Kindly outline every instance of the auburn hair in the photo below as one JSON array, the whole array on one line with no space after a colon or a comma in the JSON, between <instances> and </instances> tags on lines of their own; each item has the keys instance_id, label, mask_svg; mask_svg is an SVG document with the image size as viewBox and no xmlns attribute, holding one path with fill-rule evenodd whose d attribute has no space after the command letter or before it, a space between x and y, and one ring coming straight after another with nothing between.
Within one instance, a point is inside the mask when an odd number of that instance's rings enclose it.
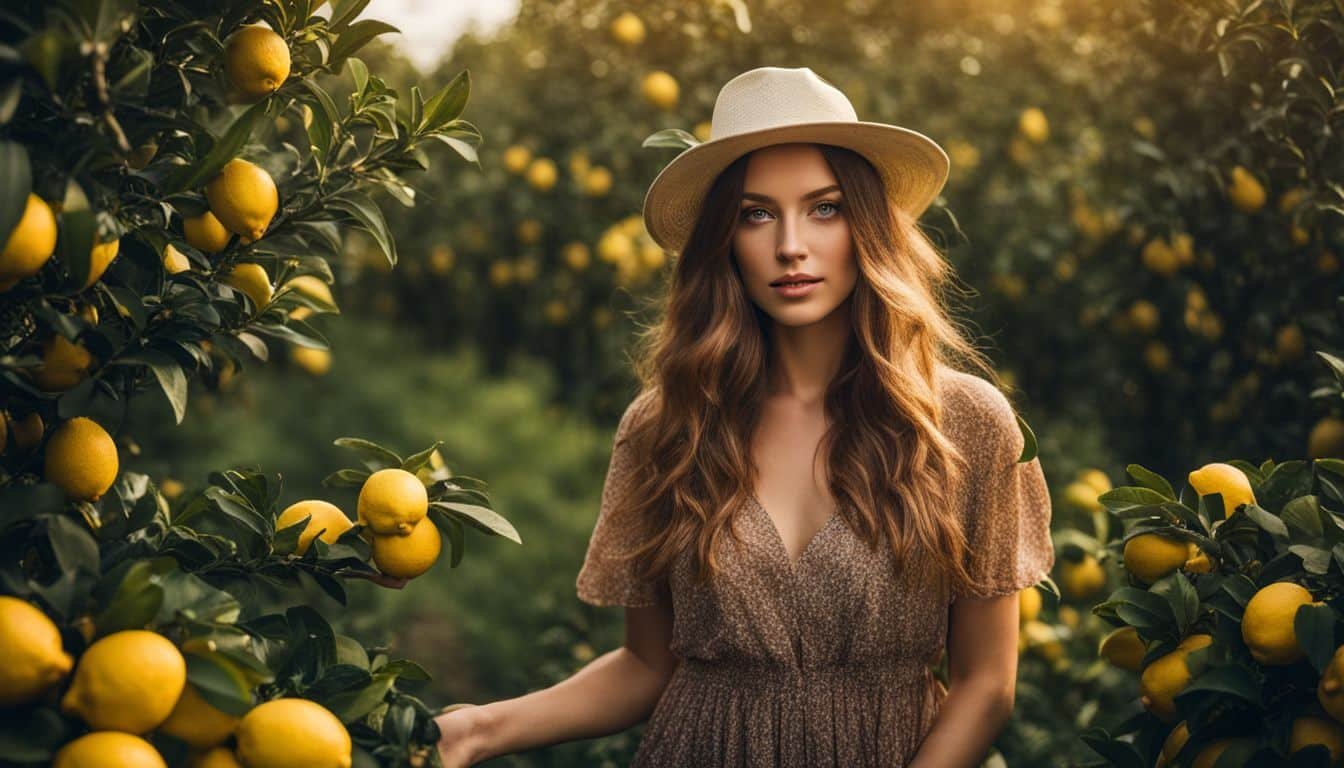
<instances>
[{"instance_id":1,"label":"auburn hair","mask_svg":"<svg viewBox=\"0 0 1344 768\"><path fill-rule=\"evenodd\" d=\"M1000 379L985 355L966 339L947 309L948 296L972 294L956 283L954 271L914 219L888 196L882 179L866 158L846 148L817 144L842 189L858 277L851 297L852 332L839 370L823 396L829 426L818 447L828 464L831 492L847 522L873 549L885 541L902 565L921 552L939 577L953 584L971 584L964 562L967 541L949 494L966 471L966 460L940 429L942 411L935 378L940 366L962 370L974 368L998 386ZM766 396L770 318L750 300L731 250L750 152L729 165L712 183L685 247L676 257L665 290L652 300L657 320L638 334L633 364L640 383L625 434L635 455L657 471L637 472L621 512L636 519L642 544L620 558L635 558L638 577L657 582L666 577L676 556L691 548L698 580L712 579L719 569L715 554L721 536L733 535L733 511L750 500L756 474L748 449Z\"/></svg>"}]
</instances>

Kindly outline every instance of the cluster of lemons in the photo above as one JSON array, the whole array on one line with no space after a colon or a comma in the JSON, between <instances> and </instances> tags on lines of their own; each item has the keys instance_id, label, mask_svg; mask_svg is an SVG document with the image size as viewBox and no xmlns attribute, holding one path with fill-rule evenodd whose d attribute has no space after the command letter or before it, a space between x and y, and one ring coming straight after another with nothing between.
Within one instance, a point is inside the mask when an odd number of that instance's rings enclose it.
<instances>
[{"instance_id":1,"label":"cluster of lemons","mask_svg":"<svg viewBox=\"0 0 1344 768\"><path fill-rule=\"evenodd\" d=\"M361 533L370 543L373 562L382 573L395 578L412 579L428 571L440 555L442 544L438 529L428 517L428 495L422 479L415 474L399 468L388 468L372 473L362 486L357 501L357 520L363 527ZM331 545L354 525L340 508L324 500L309 499L291 504L277 518L276 526L279 531L307 520L298 540L297 553L303 555L316 537ZM444 467L437 451L431 455L431 467L437 470Z\"/></svg>"},{"instance_id":2,"label":"cluster of lemons","mask_svg":"<svg viewBox=\"0 0 1344 768\"><path fill-rule=\"evenodd\" d=\"M56 211L51 204L30 192L19 220L9 235L0 254L0 293L9 291L23 279L36 275L54 255L58 237ZM120 241L116 238L96 243L91 247L89 274L77 289L82 292L98 281L119 252Z\"/></svg>"},{"instance_id":3,"label":"cluster of lemons","mask_svg":"<svg viewBox=\"0 0 1344 768\"><path fill-rule=\"evenodd\" d=\"M62 489L69 500L81 502L95 502L104 495L115 482L119 469L119 454L114 440L102 426L88 417L75 417L59 423L52 431L43 449L44 480ZM13 421L6 412L0 410L0 454L12 448L18 455L34 451L41 444L47 427L37 412Z\"/></svg>"},{"instance_id":4,"label":"cluster of lemons","mask_svg":"<svg viewBox=\"0 0 1344 768\"><path fill-rule=\"evenodd\" d=\"M67 743L57 752L53 765L61 768L167 768L164 759L143 735L153 732L177 738L191 747L194 768L301 768L351 768L353 743L343 723L331 712L313 701L288 697L264 702L238 717L217 709L187 680L186 643L181 649L161 634L139 628L113 632L93 641L76 662L64 649L59 628L37 606L16 597L0 596L0 650L7 662L0 669L0 707L16 707L40 700L71 676L72 680L59 699L62 712L83 721L91 731ZM242 682L250 688L258 681L245 677ZM232 736L235 747L225 744Z\"/></svg>"}]
</instances>

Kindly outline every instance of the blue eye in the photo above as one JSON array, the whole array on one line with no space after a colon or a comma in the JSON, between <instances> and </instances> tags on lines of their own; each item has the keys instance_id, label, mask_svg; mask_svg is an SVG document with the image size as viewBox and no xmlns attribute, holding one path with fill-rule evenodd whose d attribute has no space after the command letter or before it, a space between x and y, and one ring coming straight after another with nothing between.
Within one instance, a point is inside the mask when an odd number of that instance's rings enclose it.
<instances>
[{"instance_id":1,"label":"blue eye","mask_svg":"<svg viewBox=\"0 0 1344 768\"><path fill-rule=\"evenodd\" d=\"M824 206L828 206L835 210L831 213L822 215L822 218L827 219L832 218L839 215L842 205L837 201L822 201L813 209L818 211ZM753 207L742 211L741 216L742 221L757 222L765 220L758 218L753 219L752 214L759 212L763 212L769 214L769 211L760 207Z\"/></svg>"}]
</instances>

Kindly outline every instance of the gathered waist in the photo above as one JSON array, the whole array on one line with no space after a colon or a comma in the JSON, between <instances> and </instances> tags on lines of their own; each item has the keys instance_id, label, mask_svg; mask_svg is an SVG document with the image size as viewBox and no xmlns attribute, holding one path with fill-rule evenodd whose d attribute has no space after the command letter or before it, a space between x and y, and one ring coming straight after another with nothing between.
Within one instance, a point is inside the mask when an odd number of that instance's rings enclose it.
<instances>
[{"instance_id":1,"label":"gathered waist","mask_svg":"<svg viewBox=\"0 0 1344 768\"><path fill-rule=\"evenodd\" d=\"M801 687L824 684L847 686L901 687L936 682L933 670L925 664L911 663L832 665L812 667L800 667L777 663L744 663L740 661L720 661L689 657L682 659L675 675L686 682L703 680L717 682L731 680L733 684L751 688L768 687Z\"/></svg>"}]
</instances>

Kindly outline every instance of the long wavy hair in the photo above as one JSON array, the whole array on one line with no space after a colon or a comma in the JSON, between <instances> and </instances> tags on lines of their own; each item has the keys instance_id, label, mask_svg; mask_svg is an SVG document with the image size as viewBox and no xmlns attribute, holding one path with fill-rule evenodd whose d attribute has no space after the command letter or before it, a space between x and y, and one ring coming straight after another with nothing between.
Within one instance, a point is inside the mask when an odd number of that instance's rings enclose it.
<instances>
[{"instance_id":1,"label":"long wavy hair","mask_svg":"<svg viewBox=\"0 0 1344 768\"><path fill-rule=\"evenodd\" d=\"M842 189L859 276L849 300L853 327L839 371L825 391L824 408L830 425L819 444L829 468L830 490L847 522L873 548L885 542L903 565L919 552L935 569L934 577L965 585L971 582L963 561L967 542L948 493L966 469L966 461L940 429L941 407L935 378L940 367L977 370L998 386L996 370L949 316L947 298L972 294L954 281L955 273L911 216L893 202L875 168L861 155L844 148L817 144ZM635 558L640 577L656 581L665 578L680 552L694 550L696 580L711 579L720 570L715 554L720 538L733 530L733 511L751 499L757 473L748 449L766 395L771 319L750 300L732 252L749 153L725 169L712 185L686 245L677 257L665 291L654 300L658 320L639 333L633 363L641 384L625 434L637 456L658 471L638 472L623 510L639 521L642 544L624 556Z\"/></svg>"}]
</instances>

